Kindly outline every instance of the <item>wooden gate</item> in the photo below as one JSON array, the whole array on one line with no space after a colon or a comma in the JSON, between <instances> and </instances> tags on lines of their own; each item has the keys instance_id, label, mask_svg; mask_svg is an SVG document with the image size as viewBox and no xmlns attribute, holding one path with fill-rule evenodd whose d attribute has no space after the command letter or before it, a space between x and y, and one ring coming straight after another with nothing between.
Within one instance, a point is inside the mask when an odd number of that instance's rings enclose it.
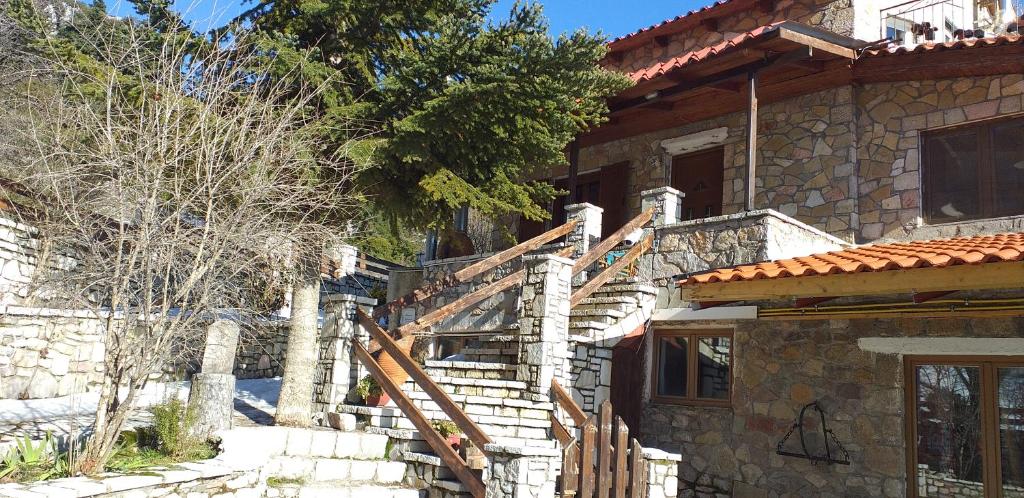
<instances>
[{"instance_id":1,"label":"wooden gate","mask_svg":"<svg viewBox=\"0 0 1024 498\"><path fill-rule=\"evenodd\" d=\"M558 403L579 423L579 438L572 437L560 422L554 419L555 433L563 447L563 458L561 476L561 497L566 498L646 498L647 484L647 470L640 443L634 438L629 438L629 429L620 416L614 416L611 402L607 400L602 403L597 415L582 419L582 411L556 382L553 386Z\"/></svg>"}]
</instances>

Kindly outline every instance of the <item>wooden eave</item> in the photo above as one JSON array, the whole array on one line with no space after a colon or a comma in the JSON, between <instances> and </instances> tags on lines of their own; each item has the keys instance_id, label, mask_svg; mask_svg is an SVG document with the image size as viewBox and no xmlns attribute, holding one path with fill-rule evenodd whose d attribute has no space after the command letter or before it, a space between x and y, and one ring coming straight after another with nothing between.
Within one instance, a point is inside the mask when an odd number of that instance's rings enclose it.
<instances>
[{"instance_id":1,"label":"wooden eave","mask_svg":"<svg viewBox=\"0 0 1024 498\"><path fill-rule=\"evenodd\" d=\"M812 298L823 296L838 297L871 296L903 294L916 294L954 290L965 291L1024 289L1024 262L1017 261L941 267L935 267L801 277L771 278L685 285L680 287L681 298L690 301L765 301Z\"/></svg>"}]
</instances>

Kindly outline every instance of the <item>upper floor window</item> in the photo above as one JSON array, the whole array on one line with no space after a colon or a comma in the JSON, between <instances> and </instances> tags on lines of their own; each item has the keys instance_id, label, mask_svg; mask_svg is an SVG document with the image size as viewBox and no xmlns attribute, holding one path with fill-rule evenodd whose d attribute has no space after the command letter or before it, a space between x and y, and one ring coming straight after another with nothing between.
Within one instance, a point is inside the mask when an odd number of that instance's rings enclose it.
<instances>
[{"instance_id":1,"label":"upper floor window","mask_svg":"<svg viewBox=\"0 0 1024 498\"><path fill-rule=\"evenodd\" d=\"M991 121L923 134L924 159L923 170L924 208L926 220L931 223L950 222L1024 214L1024 118Z\"/></svg>"}]
</instances>

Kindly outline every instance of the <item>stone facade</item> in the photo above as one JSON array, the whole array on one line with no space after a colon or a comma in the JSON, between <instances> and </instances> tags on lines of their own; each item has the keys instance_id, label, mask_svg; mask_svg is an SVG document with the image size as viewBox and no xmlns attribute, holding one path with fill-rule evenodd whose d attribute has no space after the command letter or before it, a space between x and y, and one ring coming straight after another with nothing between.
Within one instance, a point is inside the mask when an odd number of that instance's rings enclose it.
<instances>
[{"instance_id":1,"label":"stone facade","mask_svg":"<svg viewBox=\"0 0 1024 498\"><path fill-rule=\"evenodd\" d=\"M763 106L759 111L756 207L773 209L846 240L852 240L856 231L857 195L856 154L853 91L852 87L838 87ZM746 151L745 137L746 113L733 113L707 120L612 141L581 149L579 162L581 173L627 160L630 164L627 204L634 215L640 212L642 192L668 185L671 159L660 145L665 140L722 127L728 130L725 139L711 146L724 148L724 179L723 214L743 212L745 195Z\"/></svg>"},{"instance_id":2,"label":"stone facade","mask_svg":"<svg viewBox=\"0 0 1024 498\"><path fill-rule=\"evenodd\" d=\"M286 355L289 326L287 321L272 321L268 320L243 328L240 334L238 347L235 357L234 375L240 379L277 377L283 375L284 365Z\"/></svg>"},{"instance_id":3,"label":"stone facade","mask_svg":"<svg viewBox=\"0 0 1024 498\"><path fill-rule=\"evenodd\" d=\"M998 76L871 84L858 90L856 100L859 116L857 120L857 155L860 164L857 193L859 217L859 238L868 241L909 231L922 223L921 168L921 133L926 130L947 127L1002 116L1020 115L1024 106L1024 77L1020 73Z\"/></svg>"},{"instance_id":4,"label":"stone facade","mask_svg":"<svg viewBox=\"0 0 1024 498\"><path fill-rule=\"evenodd\" d=\"M476 304L433 326L434 330L458 331L491 330L510 328L515 326L517 317L518 299L517 291L499 293ZM430 311L453 301L466 294L496 281L522 268L517 260L502 265L470 281L450 287L441 292L410 307L414 311L417 318ZM481 254L471 256L430 261L424 264L422 282L437 281L492 254ZM405 293L388 295L389 300L396 299Z\"/></svg>"},{"instance_id":5,"label":"stone facade","mask_svg":"<svg viewBox=\"0 0 1024 498\"><path fill-rule=\"evenodd\" d=\"M527 270L521 293L522 307L519 320L520 327L519 344L520 351L517 369L517 379L526 383L529 390L540 396L548 394L553 379L566 386L571 372L568 334L572 269L574 260L551 255L538 255L523 258Z\"/></svg>"},{"instance_id":6,"label":"stone facade","mask_svg":"<svg viewBox=\"0 0 1024 498\"><path fill-rule=\"evenodd\" d=\"M905 377L900 356L866 351L858 347L858 339L873 337L1024 337L1024 319L876 319L846 320L778 320L742 321L734 323L733 400L729 408L698 407L650 403L645 406L641 431L644 444L685 455L679 474L684 496L711 496L719 492L737 496L903 496L906 490L903 386ZM851 465L815 465L806 460L776 454L776 446L794 422L802 406L818 400L826 413L828 426L850 454ZM658 328L720 328L722 323L658 324Z\"/></svg>"}]
</instances>

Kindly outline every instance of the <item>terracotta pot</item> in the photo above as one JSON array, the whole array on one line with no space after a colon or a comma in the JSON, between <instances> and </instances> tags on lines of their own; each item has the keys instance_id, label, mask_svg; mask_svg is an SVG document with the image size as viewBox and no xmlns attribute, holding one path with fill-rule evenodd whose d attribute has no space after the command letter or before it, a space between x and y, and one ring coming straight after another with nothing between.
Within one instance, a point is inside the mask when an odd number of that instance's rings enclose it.
<instances>
[{"instance_id":1,"label":"terracotta pot","mask_svg":"<svg viewBox=\"0 0 1024 498\"><path fill-rule=\"evenodd\" d=\"M461 434L452 434L447 437L448 444L456 451L461 447Z\"/></svg>"},{"instance_id":2,"label":"terracotta pot","mask_svg":"<svg viewBox=\"0 0 1024 498\"><path fill-rule=\"evenodd\" d=\"M396 384L400 386L408 379L409 375L394 359L387 351L382 350L378 358L378 362L386 375ZM397 341L398 346L408 355L412 348L415 337L411 335Z\"/></svg>"},{"instance_id":3,"label":"terracotta pot","mask_svg":"<svg viewBox=\"0 0 1024 498\"><path fill-rule=\"evenodd\" d=\"M378 395L371 395L366 397L364 401L366 406L379 407L385 406L390 400L390 398L387 393L382 393Z\"/></svg>"}]
</instances>

